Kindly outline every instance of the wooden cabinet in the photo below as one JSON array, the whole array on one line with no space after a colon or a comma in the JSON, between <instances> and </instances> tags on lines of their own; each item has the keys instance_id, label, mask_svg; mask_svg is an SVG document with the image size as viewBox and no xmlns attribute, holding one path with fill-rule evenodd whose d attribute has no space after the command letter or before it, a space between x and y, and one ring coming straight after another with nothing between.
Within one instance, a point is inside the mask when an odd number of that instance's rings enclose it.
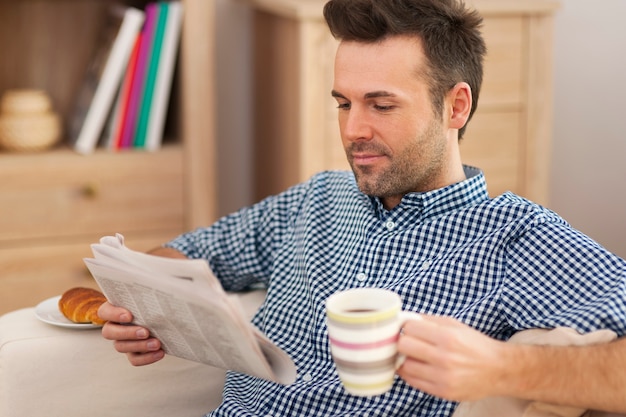
<instances>
[{"instance_id":1,"label":"wooden cabinet","mask_svg":"<svg viewBox=\"0 0 626 417\"><path fill-rule=\"evenodd\" d=\"M162 150L152 153L141 151L109 152L101 149L92 155L79 155L62 144L46 152L28 154L0 151L0 314L21 307L31 306L48 297L56 295L73 286L96 286L81 259L91 255L89 245L105 234L123 233L133 248L147 250L188 229L208 224L216 218L215 196L214 75L214 2L203 0L183 0L184 11L180 55L176 73L167 132L169 138ZM0 49L4 52L0 69L0 93L11 88L37 88L45 90L52 98L55 109L67 123L73 100L110 5L109 0L30 0L10 1L0 0ZM144 8L146 1L127 1L127 3Z\"/></svg>"},{"instance_id":2,"label":"wooden cabinet","mask_svg":"<svg viewBox=\"0 0 626 417\"><path fill-rule=\"evenodd\" d=\"M249 0L255 8L255 99L256 117L255 124L256 188L257 198L279 191L324 169L348 169L338 132L335 101L331 98L334 53L337 44L328 31L322 17L323 0ZM475 6L485 18L483 31L488 48L485 66L485 76L477 111L461 143L461 150L464 162L481 168L485 172L490 193L496 195L509 190L543 204L547 204L552 121L552 37L553 15L559 3L551 0L474 0L467 3Z\"/></svg>"}]
</instances>

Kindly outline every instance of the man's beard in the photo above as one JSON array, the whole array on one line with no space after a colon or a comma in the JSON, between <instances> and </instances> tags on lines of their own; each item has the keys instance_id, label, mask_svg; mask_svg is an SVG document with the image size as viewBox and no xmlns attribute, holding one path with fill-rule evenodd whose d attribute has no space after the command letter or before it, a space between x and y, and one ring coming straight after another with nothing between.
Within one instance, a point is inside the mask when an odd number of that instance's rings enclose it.
<instances>
[{"instance_id":1,"label":"man's beard","mask_svg":"<svg viewBox=\"0 0 626 417\"><path fill-rule=\"evenodd\" d=\"M445 137L436 123L431 123L427 130L423 132L419 139L412 142L408 148L403 149L401 154L393 155L385 145L378 142L360 142L352 143L346 150L348 160L356 179L359 189L365 194L382 198L403 195L409 192L431 190L443 168L445 145ZM378 167L364 166L355 166L351 156L353 152L361 152L382 155L391 160L391 164L382 169Z\"/></svg>"}]
</instances>

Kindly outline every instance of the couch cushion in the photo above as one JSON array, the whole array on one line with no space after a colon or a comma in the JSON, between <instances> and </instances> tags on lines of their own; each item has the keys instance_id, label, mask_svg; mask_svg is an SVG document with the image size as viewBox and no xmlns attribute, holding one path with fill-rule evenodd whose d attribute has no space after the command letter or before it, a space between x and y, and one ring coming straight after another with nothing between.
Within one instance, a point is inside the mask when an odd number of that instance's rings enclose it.
<instances>
[{"instance_id":1,"label":"couch cushion","mask_svg":"<svg viewBox=\"0 0 626 417\"><path fill-rule=\"evenodd\" d=\"M41 322L35 317L34 307L8 313L0 317L0 417L20 417L44 415L50 417L82 416L97 417L157 417L161 416L198 417L217 407L221 401L225 371L197 363L169 356L154 364L142 367L134 367L129 364L125 356L116 352L109 341L102 338L99 330L77 330L57 327ZM241 302L243 313L249 319L264 301L265 291L251 291L233 296Z\"/></svg>"},{"instance_id":2,"label":"couch cushion","mask_svg":"<svg viewBox=\"0 0 626 417\"><path fill-rule=\"evenodd\" d=\"M40 322L34 315L34 309L30 308L12 312L0 317L0 417L19 417L43 415L50 417L85 416L95 417L128 416L138 417L149 416L201 416L219 405L225 372L221 370L170 356L155 364L143 367L134 367L129 364L125 356L116 352L109 341L103 339L98 329L80 330L61 328Z\"/></svg>"}]
</instances>

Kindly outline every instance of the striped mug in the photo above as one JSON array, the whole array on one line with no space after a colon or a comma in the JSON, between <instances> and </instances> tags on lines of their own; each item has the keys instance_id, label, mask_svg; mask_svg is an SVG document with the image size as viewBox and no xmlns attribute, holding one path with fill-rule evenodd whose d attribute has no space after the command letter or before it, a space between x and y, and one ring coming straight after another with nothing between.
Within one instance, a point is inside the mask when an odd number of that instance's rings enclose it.
<instances>
[{"instance_id":1,"label":"striped mug","mask_svg":"<svg viewBox=\"0 0 626 417\"><path fill-rule=\"evenodd\" d=\"M353 395L366 396L380 395L390 390L393 384L395 373L402 361L397 352L397 343L403 323L410 319L420 319L419 313L401 311L402 304L400 297L395 292L378 288L358 288L335 293L326 300L326 314L331 353L340 379L345 389Z\"/></svg>"}]
</instances>

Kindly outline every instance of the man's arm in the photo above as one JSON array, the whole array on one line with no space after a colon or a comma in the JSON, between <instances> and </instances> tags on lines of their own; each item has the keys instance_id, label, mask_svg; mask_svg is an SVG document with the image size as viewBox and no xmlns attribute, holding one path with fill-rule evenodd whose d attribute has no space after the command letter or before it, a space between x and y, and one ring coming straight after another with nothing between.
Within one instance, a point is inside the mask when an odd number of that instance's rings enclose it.
<instances>
[{"instance_id":1,"label":"man's arm","mask_svg":"<svg viewBox=\"0 0 626 417\"><path fill-rule=\"evenodd\" d=\"M148 253L152 255L164 257L186 259L187 257L182 253L175 249L167 247L156 247L147 252Z\"/></svg>"},{"instance_id":2,"label":"man's arm","mask_svg":"<svg viewBox=\"0 0 626 417\"><path fill-rule=\"evenodd\" d=\"M505 396L584 408L626 413L626 371L626 340L622 339L615 342L584 346L546 346L505 343L491 338L451 318L430 316L423 316L423 320L409 321L405 326L399 344L399 351L408 357L397 373L408 383L416 388L440 397L456 401L476 400L493 396Z\"/></svg>"},{"instance_id":3,"label":"man's arm","mask_svg":"<svg viewBox=\"0 0 626 417\"><path fill-rule=\"evenodd\" d=\"M98 316L107 321L102 329L102 334L105 339L114 341L114 347L118 352L126 354L129 361L132 365L138 366L147 365L158 361L163 358L165 354L161 348L161 344L159 340L150 336L149 332L146 328L139 326L129 325L132 321L132 314L125 309L106 302L98 309ZM174 249L165 247L158 247L147 252L153 255L174 258L187 258L184 254Z\"/></svg>"}]
</instances>

